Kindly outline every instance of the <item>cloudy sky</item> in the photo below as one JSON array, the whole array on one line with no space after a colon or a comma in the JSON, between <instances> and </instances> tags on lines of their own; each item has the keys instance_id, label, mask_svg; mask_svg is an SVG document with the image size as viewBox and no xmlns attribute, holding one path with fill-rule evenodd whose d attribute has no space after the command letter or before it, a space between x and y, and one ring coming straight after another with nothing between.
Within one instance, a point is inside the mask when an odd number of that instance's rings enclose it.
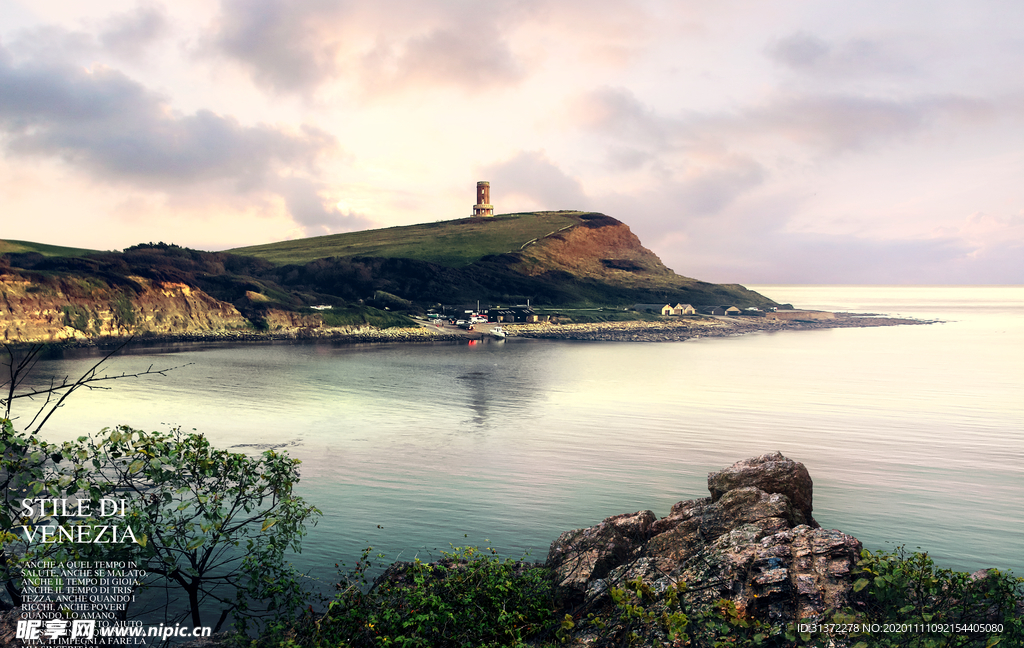
<instances>
[{"instance_id":1,"label":"cloudy sky","mask_svg":"<svg viewBox=\"0 0 1024 648\"><path fill-rule=\"evenodd\" d=\"M0 0L0 237L111 250L156 240L211 250L322 234L460 218L470 214L477 180L490 180L497 213L547 209L593 209L621 219L676 272L706 280L748 283L1024 283L1024 2L925 0L840 2L790 1L476 0L143 0Z\"/></svg>"}]
</instances>

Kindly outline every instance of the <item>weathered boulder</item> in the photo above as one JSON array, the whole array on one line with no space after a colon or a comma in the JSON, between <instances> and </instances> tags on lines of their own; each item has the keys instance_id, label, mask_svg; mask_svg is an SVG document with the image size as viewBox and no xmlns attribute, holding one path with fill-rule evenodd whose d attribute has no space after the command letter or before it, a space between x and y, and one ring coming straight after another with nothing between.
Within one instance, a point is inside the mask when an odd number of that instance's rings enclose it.
<instances>
[{"instance_id":1,"label":"weathered boulder","mask_svg":"<svg viewBox=\"0 0 1024 648\"><path fill-rule=\"evenodd\" d=\"M806 468L776 452L736 463L727 469L708 475L711 497L677 502L665 518L656 519L651 511L614 516L591 528L565 532L552 545L547 564L555 570L560 595L571 605L597 611L612 604L607 592L611 586L621 587L639 577L658 592L681 580L688 583L693 596L706 601L730 599L743 617L772 621L816 618L829 609L838 609L848 604L852 571L859 557L861 542L839 531L820 529L812 517L812 483Z\"/></svg>"},{"instance_id":2,"label":"weathered boulder","mask_svg":"<svg viewBox=\"0 0 1024 648\"><path fill-rule=\"evenodd\" d=\"M861 544L856 538L835 530L813 529L805 524L764 536L755 525L744 525L716 540L706 551L707 560L684 571L683 578L689 582L696 578L719 582L719 587L708 590L710 597L731 599L741 614L759 619L775 621L816 618L828 609L839 609L849 604L852 570L859 558Z\"/></svg>"},{"instance_id":3,"label":"weathered boulder","mask_svg":"<svg viewBox=\"0 0 1024 648\"><path fill-rule=\"evenodd\" d=\"M637 552L649 536L651 526L656 520L655 514L649 510L609 517L594 527L563 532L553 543L548 554L548 564L554 567L557 584L567 597L574 598L584 594L590 581L604 576L613 568L636 557Z\"/></svg>"},{"instance_id":4,"label":"weathered boulder","mask_svg":"<svg viewBox=\"0 0 1024 648\"><path fill-rule=\"evenodd\" d=\"M779 452L775 452L740 461L727 468L708 474L708 487L713 501L717 502L727 492L743 487L755 487L767 493L777 493L785 495L804 517L802 522L812 527L818 527L812 516L813 484L810 476L803 464L788 459Z\"/></svg>"},{"instance_id":5,"label":"weathered boulder","mask_svg":"<svg viewBox=\"0 0 1024 648\"><path fill-rule=\"evenodd\" d=\"M656 522L652 527L659 532L648 541L643 550L644 555L668 558L681 564L703 551L718 538L741 526L750 525L758 529L760 537L799 525L803 518L794 509L786 496L777 493L769 494L754 487L745 487L728 492L715 503L709 499L685 501L675 504L668 516Z\"/></svg>"}]
</instances>

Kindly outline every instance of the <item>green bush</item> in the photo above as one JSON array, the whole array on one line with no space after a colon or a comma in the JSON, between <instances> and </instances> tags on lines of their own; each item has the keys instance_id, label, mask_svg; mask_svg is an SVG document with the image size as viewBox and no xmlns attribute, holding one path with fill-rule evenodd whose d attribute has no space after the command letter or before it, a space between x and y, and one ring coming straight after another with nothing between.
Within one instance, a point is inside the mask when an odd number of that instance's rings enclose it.
<instances>
[{"instance_id":1,"label":"green bush","mask_svg":"<svg viewBox=\"0 0 1024 648\"><path fill-rule=\"evenodd\" d=\"M786 648L805 645L794 621L767 622L749 618L740 613L733 601L727 599L707 600L700 591L706 588L696 585L691 588L686 582L680 581L662 586L649 583L639 578L609 588L608 593L613 604L602 608L596 613L565 615L558 634L564 638L569 631L582 632L588 636L588 645L598 648L625 646L686 646L694 648L752 647L765 648Z\"/></svg>"},{"instance_id":2,"label":"green bush","mask_svg":"<svg viewBox=\"0 0 1024 648\"><path fill-rule=\"evenodd\" d=\"M0 420L0 575L0 583L14 605L20 605L24 565L41 560L119 560L135 562L149 574L144 586L180 588L182 609L166 612L199 627L219 613L218 629L230 613L243 631L247 620L294 614L307 598L287 560L289 551L299 552L306 522L314 523L321 512L294 494L299 461L270 450L257 457L215 449L202 435L175 430L149 433L123 426L104 430L97 438L85 437L55 445L16 429L7 417ZM110 522L109 516L64 517L44 514L39 508L26 514L20 499L26 497L66 498L74 497L95 502L115 495L121 502L121 533L129 531L134 542L77 543L33 542L25 534L25 528L62 524L72 534L77 526L89 530Z\"/></svg>"},{"instance_id":3,"label":"green bush","mask_svg":"<svg viewBox=\"0 0 1024 648\"><path fill-rule=\"evenodd\" d=\"M257 644L264 647L343 648L396 646L412 648L469 648L525 645L526 641L553 629L555 621L552 587L548 570L525 562L499 558L493 550L483 551L474 547L453 547L452 552L442 552L442 559L435 563L414 562L393 564L371 589L365 590L365 576L371 565L365 553L352 572L338 584L338 593L324 615L308 617L291 625L272 628Z\"/></svg>"},{"instance_id":4,"label":"green bush","mask_svg":"<svg viewBox=\"0 0 1024 648\"><path fill-rule=\"evenodd\" d=\"M927 553L910 553L901 547L892 553L863 551L853 588L856 596L856 621L879 626L879 630L861 634L854 648L990 648L994 646L1024 646L1024 579L1015 577L1010 573L991 568L981 579L967 573L937 568Z\"/></svg>"}]
</instances>

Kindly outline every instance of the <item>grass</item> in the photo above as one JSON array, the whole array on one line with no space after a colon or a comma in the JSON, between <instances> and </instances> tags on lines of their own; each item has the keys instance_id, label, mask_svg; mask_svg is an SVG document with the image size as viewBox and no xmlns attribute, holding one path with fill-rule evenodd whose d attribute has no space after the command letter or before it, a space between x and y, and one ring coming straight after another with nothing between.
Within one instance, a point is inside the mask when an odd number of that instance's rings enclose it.
<instances>
[{"instance_id":1,"label":"grass","mask_svg":"<svg viewBox=\"0 0 1024 648\"><path fill-rule=\"evenodd\" d=\"M618 309L572 309L562 308L560 309L538 309L538 313L549 314L554 314L559 316L560 321L576 323L592 323L638 321L661 321L665 318L657 314L648 312L626 311Z\"/></svg>"},{"instance_id":2,"label":"grass","mask_svg":"<svg viewBox=\"0 0 1024 648\"><path fill-rule=\"evenodd\" d=\"M0 240L0 254L36 252L45 256L56 257L70 257L81 256L98 252L97 250L50 245L18 240Z\"/></svg>"},{"instance_id":3,"label":"grass","mask_svg":"<svg viewBox=\"0 0 1024 648\"><path fill-rule=\"evenodd\" d=\"M500 215L489 218L472 218L331 235L233 249L226 252L265 259L277 265L302 264L321 258L364 256L414 259L451 267L463 267L485 256L517 251L526 243L581 221L573 216L583 212L536 212L538 213Z\"/></svg>"},{"instance_id":4,"label":"grass","mask_svg":"<svg viewBox=\"0 0 1024 648\"><path fill-rule=\"evenodd\" d=\"M383 329L396 327L400 328L417 326L416 322L407 316L402 314L385 311L370 307L350 306L346 307L335 307L331 309L322 311L309 311L319 313L325 325L334 327L349 326L357 327L367 325Z\"/></svg>"}]
</instances>

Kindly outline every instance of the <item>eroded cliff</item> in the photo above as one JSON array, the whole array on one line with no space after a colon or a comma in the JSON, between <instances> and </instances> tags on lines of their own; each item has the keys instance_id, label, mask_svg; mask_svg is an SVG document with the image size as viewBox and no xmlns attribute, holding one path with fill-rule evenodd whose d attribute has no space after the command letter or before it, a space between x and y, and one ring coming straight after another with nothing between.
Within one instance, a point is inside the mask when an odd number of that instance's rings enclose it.
<instances>
[{"instance_id":1,"label":"eroded cliff","mask_svg":"<svg viewBox=\"0 0 1024 648\"><path fill-rule=\"evenodd\" d=\"M653 252L643 246L639 238L622 221L600 214L580 214L581 224L546 236L524 247L521 252L522 260L519 268L524 274L535 275L556 270L565 271L577 277L591 279L628 287L684 279L667 268Z\"/></svg>"},{"instance_id":2,"label":"eroded cliff","mask_svg":"<svg viewBox=\"0 0 1024 648\"><path fill-rule=\"evenodd\" d=\"M98 336L117 336L129 334L181 334L247 328L250 323L234 306L214 298L202 291L182 283L156 281L132 275L113 285L94 278L80 278L71 276L27 277L13 271L0 275L0 320L4 328L0 338L5 342L47 342L88 339Z\"/></svg>"}]
</instances>

